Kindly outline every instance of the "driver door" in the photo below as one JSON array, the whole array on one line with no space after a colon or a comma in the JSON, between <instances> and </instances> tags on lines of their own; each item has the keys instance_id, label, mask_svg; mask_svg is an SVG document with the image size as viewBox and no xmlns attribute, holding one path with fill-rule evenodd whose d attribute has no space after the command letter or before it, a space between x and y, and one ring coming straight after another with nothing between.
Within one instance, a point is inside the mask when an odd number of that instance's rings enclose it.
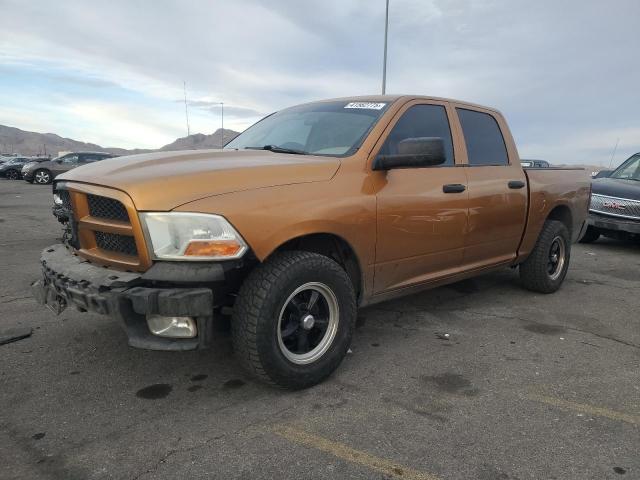
<instances>
[{"instance_id":1,"label":"driver door","mask_svg":"<svg viewBox=\"0 0 640 480\"><path fill-rule=\"evenodd\" d=\"M445 102L428 102L420 101L410 103L401 110L395 120L386 130L386 137L377 154L394 154L399 142L408 138L439 137L443 139L446 157L445 164L431 167L398 169L372 172L378 185L377 198L377 237L374 284L374 294L405 288L454 273L462 264L468 213L467 179L465 169L461 168L456 158L449 119L451 113Z\"/></svg>"}]
</instances>

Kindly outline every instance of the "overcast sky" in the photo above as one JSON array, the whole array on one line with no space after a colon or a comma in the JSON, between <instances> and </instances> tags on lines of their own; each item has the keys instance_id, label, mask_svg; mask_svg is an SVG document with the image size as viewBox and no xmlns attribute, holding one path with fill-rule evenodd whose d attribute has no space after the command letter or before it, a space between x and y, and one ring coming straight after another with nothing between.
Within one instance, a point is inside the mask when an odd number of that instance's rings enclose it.
<instances>
[{"instance_id":1,"label":"overcast sky","mask_svg":"<svg viewBox=\"0 0 640 480\"><path fill-rule=\"evenodd\" d=\"M49 132L106 146L156 148L186 134L183 99L183 79L187 84L192 132L211 133L220 126L220 100L225 102L225 127L241 130L269 112L301 102L329 97L369 94L380 92L384 13L384 0L217 0L136 1L0 0L0 124L41 132ZM457 98L500 108L511 125L521 156L560 162L608 164L617 139L619 143L614 164L640 149L640 0L523 1L513 0L391 0L387 93L413 93Z\"/></svg>"}]
</instances>

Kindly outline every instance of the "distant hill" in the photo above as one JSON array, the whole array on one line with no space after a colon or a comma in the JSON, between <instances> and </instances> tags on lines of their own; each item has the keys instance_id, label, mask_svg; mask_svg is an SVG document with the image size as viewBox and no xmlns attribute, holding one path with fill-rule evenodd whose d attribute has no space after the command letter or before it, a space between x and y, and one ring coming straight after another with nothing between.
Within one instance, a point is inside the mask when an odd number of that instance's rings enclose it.
<instances>
[{"instance_id":1,"label":"distant hill","mask_svg":"<svg viewBox=\"0 0 640 480\"><path fill-rule=\"evenodd\" d=\"M159 150L166 151L171 151L189 149L198 149L219 148L222 134L221 129L209 135L201 134L194 134L177 140L156 150L150 149L128 149L108 147L103 147L99 145L62 137L52 133L41 133L26 131L13 127L0 125L0 153L16 153L27 156L32 156L44 154L48 154L55 158L60 151L102 151L121 155L125 155L150 152ZM225 143L236 137L240 133L226 128L223 135Z\"/></svg>"},{"instance_id":2,"label":"distant hill","mask_svg":"<svg viewBox=\"0 0 640 480\"><path fill-rule=\"evenodd\" d=\"M186 137L179 138L173 142L160 148L159 150L164 151L186 150L193 149L203 149L220 148L221 146L239 135L239 132L227 129L224 129L224 134L222 139L222 130L218 129L213 134L207 135L199 133L190 135Z\"/></svg>"}]
</instances>

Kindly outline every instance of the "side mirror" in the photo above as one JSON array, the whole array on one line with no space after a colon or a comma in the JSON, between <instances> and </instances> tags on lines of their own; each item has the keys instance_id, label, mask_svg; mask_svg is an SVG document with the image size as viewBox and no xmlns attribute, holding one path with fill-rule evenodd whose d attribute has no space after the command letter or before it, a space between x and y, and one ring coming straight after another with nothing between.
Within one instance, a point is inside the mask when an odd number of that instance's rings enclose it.
<instances>
[{"instance_id":1,"label":"side mirror","mask_svg":"<svg viewBox=\"0 0 640 480\"><path fill-rule=\"evenodd\" d=\"M372 170L386 170L402 168L421 168L440 165L446 162L446 157L443 139L439 137L420 137L416 138L408 138L399 142L397 147L398 153L390 155L379 155L374 159Z\"/></svg>"}]
</instances>

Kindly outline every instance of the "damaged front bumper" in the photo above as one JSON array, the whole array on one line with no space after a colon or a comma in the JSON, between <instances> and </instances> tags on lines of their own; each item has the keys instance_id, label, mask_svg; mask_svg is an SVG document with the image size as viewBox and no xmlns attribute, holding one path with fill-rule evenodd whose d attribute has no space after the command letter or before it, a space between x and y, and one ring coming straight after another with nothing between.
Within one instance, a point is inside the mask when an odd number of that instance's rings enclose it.
<instances>
[{"instance_id":1,"label":"damaged front bumper","mask_svg":"<svg viewBox=\"0 0 640 480\"><path fill-rule=\"evenodd\" d=\"M157 287L169 283L163 278L160 282L149 281L148 274L118 271L92 264L70 252L63 244L47 247L42 253L43 277L32 284L32 292L37 301L58 313L71 305L82 311L89 311L117 318L123 322L131 347L158 350L192 350L210 346L213 335L213 292L211 288L195 286L177 287L175 283L168 287ZM152 334L147 324L147 317L152 315L183 317L190 317L196 322L197 334L192 338L168 338ZM202 274L211 277L211 270ZM213 275L219 275L218 271L213 268Z\"/></svg>"}]
</instances>

